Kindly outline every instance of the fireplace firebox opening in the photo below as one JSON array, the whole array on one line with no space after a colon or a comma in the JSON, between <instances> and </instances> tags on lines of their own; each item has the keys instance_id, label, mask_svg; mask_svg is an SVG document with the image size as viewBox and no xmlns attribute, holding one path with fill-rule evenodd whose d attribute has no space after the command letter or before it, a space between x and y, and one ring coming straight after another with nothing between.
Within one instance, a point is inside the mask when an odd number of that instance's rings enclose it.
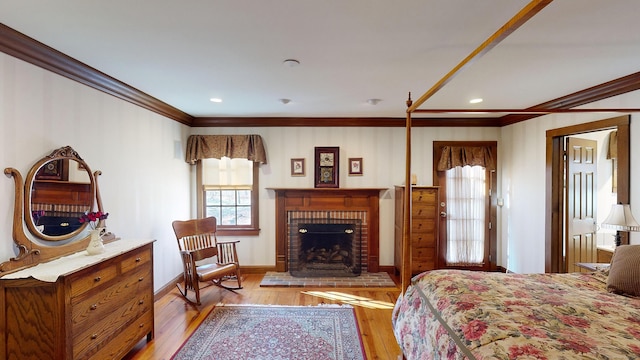
<instances>
[{"instance_id":1,"label":"fireplace firebox opening","mask_svg":"<svg viewBox=\"0 0 640 360\"><path fill-rule=\"evenodd\" d=\"M289 270L292 276L301 277L318 277L325 276L340 277L359 276L361 272L362 256L361 250L362 246L361 225L361 220L357 219L293 219L290 227Z\"/></svg>"}]
</instances>

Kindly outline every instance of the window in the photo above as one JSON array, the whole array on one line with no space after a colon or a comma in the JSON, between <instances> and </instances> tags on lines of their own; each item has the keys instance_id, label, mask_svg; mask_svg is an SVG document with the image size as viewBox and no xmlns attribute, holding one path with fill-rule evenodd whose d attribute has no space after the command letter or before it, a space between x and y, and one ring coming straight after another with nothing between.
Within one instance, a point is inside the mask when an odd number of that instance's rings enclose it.
<instances>
[{"instance_id":1,"label":"window","mask_svg":"<svg viewBox=\"0 0 640 360\"><path fill-rule=\"evenodd\" d=\"M257 235L259 231L258 222L258 166L252 161L244 159L231 159L224 156L222 159L204 158L198 162L198 176L200 188L198 199L198 217L206 217L213 216L217 218L218 235Z\"/></svg>"},{"instance_id":2,"label":"window","mask_svg":"<svg viewBox=\"0 0 640 360\"><path fill-rule=\"evenodd\" d=\"M485 248L485 231L486 183L485 168L481 166L458 166L446 171L447 230L448 236L446 259L447 265L459 265L482 264L484 260Z\"/></svg>"}]
</instances>

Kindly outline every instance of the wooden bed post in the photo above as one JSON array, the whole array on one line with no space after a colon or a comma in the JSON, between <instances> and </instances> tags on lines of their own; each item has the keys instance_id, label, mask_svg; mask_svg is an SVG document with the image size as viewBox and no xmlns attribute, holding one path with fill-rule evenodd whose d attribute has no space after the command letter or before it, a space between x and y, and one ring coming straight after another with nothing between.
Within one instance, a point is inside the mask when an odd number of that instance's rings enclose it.
<instances>
[{"instance_id":1,"label":"wooden bed post","mask_svg":"<svg viewBox=\"0 0 640 360\"><path fill-rule=\"evenodd\" d=\"M410 93L407 101L406 136L406 162L403 227L402 254L402 267L401 271L402 289L402 295L409 285L411 277L411 251L410 247L411 233L411 222L410 218L411 206L411 112L420 112L419 107L443 87L459 73L474 61L480 58L535 15L545 7L550 4L553 0L532 0L512 18L486 40L419 98L413 103L410 97Z\"/></svg>"},{"instance_id":2,"label":"wooden bed post","mask_svg":"<svg viewBox=\"0 0 640 360\"><path fill-rule=\"evenodd\" d=\"M411 197L412 193L411 188L411 128L412 124L411 117L411 112L407 110L406 117L406 150L405 183L404 199L403 222L402 247L402 262L401 271L402 291L403 295L410 283L411 277L411 261L412 257L410 244L411 238L411 212L412 204ZM408 108L412 106L411 94L410 91L406 103Z\"/></svg>"}]
</instances>

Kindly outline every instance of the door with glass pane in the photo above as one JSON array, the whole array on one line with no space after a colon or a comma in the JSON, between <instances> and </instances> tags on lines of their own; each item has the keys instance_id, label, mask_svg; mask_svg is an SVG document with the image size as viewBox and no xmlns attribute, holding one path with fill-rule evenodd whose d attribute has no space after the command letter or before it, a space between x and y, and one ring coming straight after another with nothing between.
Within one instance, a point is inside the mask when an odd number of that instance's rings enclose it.
<instances>
[{"instance_id":1,"label":"door with glass pane","mask_svg":"<svg viewBox=\"0 0 640 360\"><path fill-rule=\"evenodd\" d=\"M485 270L495 269L495 207L495 197L491 195L496 183L496 162L497 146L495 142L434 142L434 185L440 186L440 201L439 268L455 268Z\"/></svg>"}]
</instances>

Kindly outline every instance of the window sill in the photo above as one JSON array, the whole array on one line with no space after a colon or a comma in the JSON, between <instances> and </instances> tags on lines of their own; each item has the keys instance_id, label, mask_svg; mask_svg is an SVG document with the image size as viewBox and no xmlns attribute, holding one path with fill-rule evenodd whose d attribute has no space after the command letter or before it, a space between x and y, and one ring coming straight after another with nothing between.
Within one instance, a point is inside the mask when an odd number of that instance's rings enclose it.
<instances>
[{"instance_id":1,"label":"window sill","mask_svg":"<svg viewBox=\"0 0 640 360\"><path fill-rule=\"evenodd\" d=\"M218 226L216 233L217 236L258 236L260 232L260 229L249 229L245 228L231 229L222 229Z\"/></svg>"}]
</instances>

